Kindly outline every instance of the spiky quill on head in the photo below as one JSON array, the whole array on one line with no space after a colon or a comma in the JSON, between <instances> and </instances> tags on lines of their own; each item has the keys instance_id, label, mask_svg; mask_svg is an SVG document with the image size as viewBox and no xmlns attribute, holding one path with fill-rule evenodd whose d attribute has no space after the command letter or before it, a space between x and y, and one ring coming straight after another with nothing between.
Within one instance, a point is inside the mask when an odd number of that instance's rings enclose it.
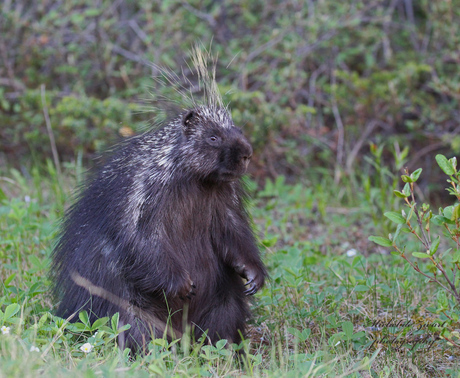
<instances>
[{"instance_id":1,"label":"spiky quill on head","mask_svg":"<svg viewBox=\"0 0 460 378\"><path fill-rule=\"evenodd\" d=\"M204 97L207 106L212 109L223 108L223 101L215 79L217 58L213 58L211 54L206 50L201 49L197 44L192 51L192 62L198 74L200 81L203 85ZM208 69L208 59L213 62L211 69Z\"/></svg>"},{"instance_id":2,"label":"spiky quill on head","mask_svg":"<svg viewBox=\"0 0 460 378\"><path fill-rule=\"evenodd\" d=\"M183 68L180 75L176 74L173 70L164 68L154 65L152 67L156 73L153 78L156 83L161 87L161 92L165 93L159 96L158 91L150 92L151 98L146 101L145 111L155 113L155 120L154 124L161 125L172 118L178 113L192 109L199 109L224 127L231 127L232 123L228 105L224 103L216 81L216 75L217 57L212 55L211 52L201 45L197 44L191 49L191 65L187 63L187 73ZM152 106L152 102L157 104L157 106Z\"/></svg>"}]
</instances>

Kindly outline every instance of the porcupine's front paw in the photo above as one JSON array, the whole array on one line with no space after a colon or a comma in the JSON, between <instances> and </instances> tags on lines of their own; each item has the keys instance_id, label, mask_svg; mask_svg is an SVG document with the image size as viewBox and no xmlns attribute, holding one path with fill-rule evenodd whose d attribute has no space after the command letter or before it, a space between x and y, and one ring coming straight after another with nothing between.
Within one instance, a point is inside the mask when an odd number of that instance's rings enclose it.
<instances>
[{"instance_id":1,"label":"porcupine's front paw","mask_svg":"<svg viewBox=\"0 0 460 378\"><path fill-rule=\"evenodd\" d=\"M249 287L243 292L247 295L252 295L256 293L264 284L265 277L265 273L254 267L249 266L245 264L236 267L235 270L241 277L248 281L244 285Z\"/></svg>"},{"instance_id":2,"label":"porcupine's front paw","mask_svg":"<svg viewBox=\"0 0 460 378\"><path fill-rule=\"evenodd\" d=\"M183 300L185 300L185 298L192 299L192 297L196 295L195 291L196 287L192 280L191 279L187 273L187 277L185 281L185 284L178 293L179 298Z\"/></svg>"}]
</instances>

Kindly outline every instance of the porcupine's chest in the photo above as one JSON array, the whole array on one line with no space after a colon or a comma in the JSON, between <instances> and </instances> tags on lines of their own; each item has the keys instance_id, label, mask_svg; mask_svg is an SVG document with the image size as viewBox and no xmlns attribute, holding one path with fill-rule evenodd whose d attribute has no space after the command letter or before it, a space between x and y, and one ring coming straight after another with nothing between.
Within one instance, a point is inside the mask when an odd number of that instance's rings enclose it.
<instances>
[{"instance_id":1,"label":"porcupine's chest","mask_svg":"<svg viewBox=\"0 0 460 378\"><path fill-rule=\"evenodd\" d=\"M161 223L159 235L163 235L167 240L169 245L174 246L175 253L179 254L182 260L192 275L201 276L207 276L209 280L217 272L222 270L223 260L226 252L225 248L226 230L229 224L230 205L226 191L221 187L207 187L190 185L171 191L173 195L161 201L164 207L152 217L150 218L151 224L157 222Z\"/></svg>"},{"instance_id":2,"label":"porcupine's chest","mask_svg":"<svg viewBox=\"0 0 460 378\"><path fill-rule=\"evenodd\" d=\"M184 239L183 239L187 246L185 250L188 268L191 270L192 280L198 280L198 277L206 277L207 281L214 280L216 273L222 270L222 266L225 265L224 260L226 252L225 237L226 239L225 230L228 225L225 224L227 211L224 202L216 203L218 199L212 198L208 198L205 202L193 207L186 215L182 217L182 224L179 226L188 231L183 233Z\"/></svg>"}]
</instances>

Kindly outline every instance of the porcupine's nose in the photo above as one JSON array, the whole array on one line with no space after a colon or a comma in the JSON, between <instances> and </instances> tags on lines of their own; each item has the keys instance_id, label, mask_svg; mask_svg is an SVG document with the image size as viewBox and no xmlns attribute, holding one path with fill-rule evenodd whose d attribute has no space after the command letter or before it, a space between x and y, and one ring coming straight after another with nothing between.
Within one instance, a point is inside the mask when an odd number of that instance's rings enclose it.
<instances>
[{"instance_id":1,"label":"porcupine's nose","mask_svg":"<svg viewBox=\"0 0 460 378\"><path fill-rule=\"evenodd\" d=\"M241 142L241 162L243 163L245 171L247 169L249 162L252 156L253 151L252 147L248 141L244 138L244 140L242 137Z\"/></svg>"}]
</instances>

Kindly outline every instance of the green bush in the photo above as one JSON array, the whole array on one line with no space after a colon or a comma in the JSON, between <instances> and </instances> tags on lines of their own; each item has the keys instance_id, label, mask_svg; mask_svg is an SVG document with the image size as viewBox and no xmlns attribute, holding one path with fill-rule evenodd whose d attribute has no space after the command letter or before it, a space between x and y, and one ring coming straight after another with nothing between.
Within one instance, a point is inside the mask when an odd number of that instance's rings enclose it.
<instances>
[{"instance_id":1,"label":"green bush","mask_svg":"<svg viewBox=\"0 0 460 378\"><path fill-rule=\"evenodd\" d=\"M395 190L394 194L398 197L404 199L408 209L400 212L387 211L384 215L394 223L398 224L396 231L387 237L372 236L368 239L385 247L391 247L395 249L393 254L401 257L417 272L426 278L426 283L435 283L442 288L437 294L437 308L431 308L433 312L443 314L445 323L451 325L455 324L459 321L460 291L460 204L456 204L439 208L439 214L435 216L427 203L420 204L416 202L415 184L423 171L419 168L410 174L406 169L406 174L401 176L405 186L401 191ZM435 159L443 172L449 176L447 191L460 202L460 173L457 169L457 159L454 157L448 160L444 155L438 154ZM422 250L410 252L401 237L403 233L411 234L418 240ZM445 328L441 334L451 344L460 348L460 335L456 332L450 332Z\"/></svg>"},{"instance_id":2,"label":"green bush","mask_svg":"<svg viewBox=\"0 0 460 378\"><path fill-rule=\"evenodd\" d=\"M57 1L30 4L24 0L5 3L1 10L1 50L6 63L1 71L2 87L0 91L1 151L14 162L25 162L20 158L33 153L40 162L50 156L38 88L45 83L50 101L51 122L58 137L63 162L73 158L75 150L92 151L101 149L107 132L110 139L115 133L114 128L126 123L137 133L141 121L146 121L151 115L133 113L132 104L147 96L148 89L157 97L168 96L168 89L156 86L152 77L159 73L151 63L168 67L178 75L183 67L185 79L195 82L186 66L193 44L200 41L218 55L217 78L224 92L230 90L229 98L237 123L245 129L254 144L257 168L253 173L259 177L283 174L289 179L306 174L313 175L318 167L335 178L334 184L360 173L368 140L377 145L398 143L410 146L418 163L436 148L459 152L460 139L451 133L456 128L460 77L457 49L460 41L460 20L458 8L450 1L391 2L379 0L338 3L332 0L302 4L292 1L160 1L121 1L115 5L105 0L96 8L85 0Z\"/></svg>"}]
</instances>

